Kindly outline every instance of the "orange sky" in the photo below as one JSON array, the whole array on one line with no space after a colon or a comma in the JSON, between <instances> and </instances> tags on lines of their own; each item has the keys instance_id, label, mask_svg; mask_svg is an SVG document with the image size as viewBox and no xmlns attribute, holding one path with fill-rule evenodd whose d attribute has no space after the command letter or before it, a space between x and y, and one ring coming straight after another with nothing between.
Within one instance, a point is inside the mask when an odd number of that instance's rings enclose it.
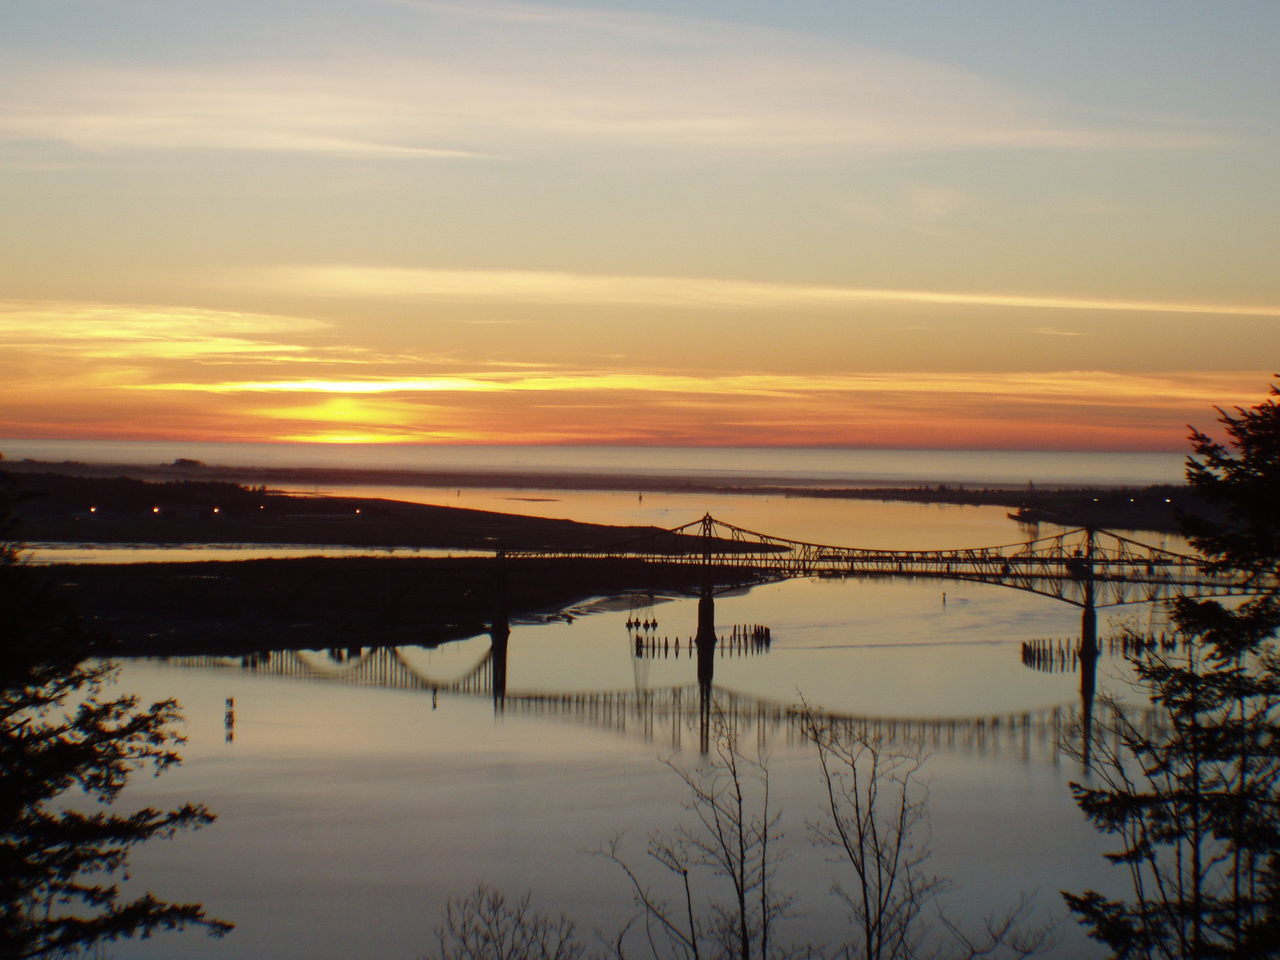
<instances>
[{"instance_id":1,"label":"orange sky","mask_svg":"<svg viewBox=\"0 0 1280 960\"><path fill-rule=\"evenodd\" d=\"M222 11L180 1L120 31L88 0L68 0L80 19L25 4L0 42L8 83L0 88L0 290L0 437L330 442L790 445L949 448L1184 450L1187 424L1211 425L1214 406L1258 403L1280 362L1280 277L1274 269L1277 215L1275 57L1258 58L1280 17L1230 24L1189 9L1169 12L1158 30L1102 3L1087 17L975 4L973 24L938 32L927 4L866 11L855 23L822 4L744 5L735 13L695 2L674 15L659 6L403 3L380 0ZM1115 40L1083 68L1056 55L1098 29ZM1205 30L1215 30L1215 56L1199 55Z\"/></svg>"}]
</instances>

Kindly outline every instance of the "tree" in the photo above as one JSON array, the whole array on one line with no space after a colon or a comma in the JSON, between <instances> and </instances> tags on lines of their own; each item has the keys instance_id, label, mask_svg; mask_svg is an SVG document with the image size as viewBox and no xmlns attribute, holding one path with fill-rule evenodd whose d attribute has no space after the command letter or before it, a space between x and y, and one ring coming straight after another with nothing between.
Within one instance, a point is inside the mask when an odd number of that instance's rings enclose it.
<instances>
[{"instance_id":1,"label":"tree","mask_svg":"<svg viewBox=\"0 0 1280 960\"><path fill-rule=\"evenodd\" d=\"M511 903L499 892L481 883L466 897L448 901L444 923L436 929L439 951L433 956L441 960L580 960L589 956L587 947L576 938L574 922L563 915L553 918L531 910L529 894Z\"/></svg>"},{"instance_id":2,"label":"tree","mask_svg":"<svg viewBox=\"0 0 1280 960\"><path fill-rule=\"evenodd\" d=\"M806 711L799 719L802 732L817 748L826 820L813 826L814 840L834 853L831 861L852 871L832 889L848 909L851 925L848 941L834 944L784 943L776 932L777 922L790 915L794 899L776 884L782 817L770 802L768 768L761 756L749 757L739 750L736 724L721 712L713 712L707 760L693 770L665 761L686 786L691 822L673 833L650 836L647 854L674 883L667 889L650 884L625 856L618 837L596 851L619 867L630 885L639 913L612 936L588 948L576 938L574 923L563 915L555 919L529 909L529 895L513 902L482 884L465 898L449 901L444 922L437 929L438 948L427 960L505 960L516 957L625 960L629 955L700 960L1025 960L1050 947L1054 924L1027 924L1029 901L1024 899L1009 910L984 917L978 932L967 931L937 910L935 900L948 882L927 872L927 796L918 776L923 761L918 745L900 745Z\"/></svg>"},{"instance_id":3,"label":"tree","mask_svg":"<svg viewBox=\"0 0 1280 960\"><path fill-rule=\"evenodd\" d=\"M816 746L824 795L825 819L811 826L816 842L831 851L833 862L848 869L847 879L834 881L833 893L846 905L852 934L835 955L843 960L916 960L920 958L968 960L979 958L1025 960L1050 946L1055 925L1027 923L1030 902L1025 897L1007 911L985 916L977 933L946 917L936 900L950 887L949 881L926 871L931 852L928 840L928 791L921 779L924 757L919 743L894 738L856 726L835 723L807 710L803 718L805 736Z\"/></svg>"},{"instance_id":4,"label":"tree","mask_svg":"<svg viewBox=\"0 0 1280 960\"><path fill-rule=\"evenodd\" d=\"M656 835L650 838L647 854L678 881L675 902L650 888L622 855L617 838L601 850L601 854L618 865L628 879L640 911L639 919L653 957L718 958L745 960L813 955L810 947L781 948L774 935L775 923L786 915L792 899L775 888L780 815L770 804L768 768L761 757L750 758L741 752L733 722L720 711L712 715L711 760L703 768L690 771L666 760L688 789L688 809L693 815L693 826L680 828L672 836ZM699 875L704 873L727 890L724 898L698 889ZM617 940L620 953L625 934Z\"/></svg>"},{"instance_id":5,"label":"tree","mask_svg":"<svg viewBox=\"0 0 1280 960\"><path fill-rule=\"evenodd\" d=\"M900 960L919 954L923 912L947 886L945 880L924 871L929 855L924 829L927 824L927 791L919 776L923 760L918 749L896 750L882 737L841 728L810 715L805 720L806 734L817 748L828 817L811 827L817 842L831 850L852 871L851 883L836 882L832 891L846 906L855 935L845 952L869 960Z\"/></svg>"},{"instance_id":6,"label":"tree","mask_svg":"<svg viewBox=\"0 0 1280 960\"><path fill-rule=\"evenodd\" d=\"M775 883L782 815L770 805L767 767L762 757L748 758L738 749L738 731L724 714L714 714L711 762L694 772L667 762L688 787L688 808L694 815L691 826L649 839L648 854L677 879L675 897L655 893L621 855L616 841L603 853L620 866L632 886L651 957L697 958L831 958L835 960L975 960L980 957L1025 960L1048 946L1052 926L1026 924L1027 901L983 919L979 933L967 931L937 910L936 898L948 887L947 881L928 872L927 793L919 776L924 759L918 744L896 742L806 710L797 721L817 751L824 818L811 826L815 843L831 852L831 862L848 873L833 883L832 892L846 906L851 930L846 942L833 944L783 943L775 932L776 922L790 915L794 900ZM701 870L722 883L726 895L718 898L697 887ZM615 955L624 956L625 936L617 937Z\"/></svg>"},{"instance_id":7,"label":"tree","mask_svg":"<svg viewBox=\"0 0 1280 960\"><path fill-rule=\"evenodd\" d=\"M1134 709L1111 701L1112 720L1097 731L1093 785L1071 784L1077 802L1098 828L1121 839L1121 848L1107 857L1127 870L1133 899L1112 899L1094 891L1063 894L1071 910L1117 957L1212 958L1274 957L1280 954L1280 659L1273 639L1280 624L1275 578L1280 557L1280 406L1272 399L1250 409L1221 414L1230 448L1193 429L1186 477L1198 496L1219 511L1216 521L1191 521L1188 530L1210 569L1242 573L1255 592L1247 601L1231 603L1186 597L1174 601L1171 621L1180 643L1172 654L1148 645L1131 660L1137 684L1163 721L1158 728L1144 722Z\"/></svg>"},{"instance_id":8,"label":"tree","mask_svg":"<svg viewBox=\"0 0 1280 960\"><path fill-rule=\"evenodd\" d=\"M1187 479L1199 498L1217 511L1217 516L1209 518L1189 517L1184 521L1194 545L1215 568L1242 571L1257 577L1275 576L1280 562L1280 407L1275 398L1280 398L1280 385L1270 386L1271 398L1249 409L1235 408L1234 414L1219 410L1219 419L1229 439L1229 447L1192 428L1193 455L1187 459Z\"/></svg>"},{"instance_id":9,"label":"tree","mask_svg":"<svg viewBox=\"0 0 1280 960\"><path fill-rule=\"evenodd\" d=\"M179 762L178 706L171 700L140 707L136 698L104 696L114 668L100 657L109 652L106 644L87 635L35 571L19 563L6 508L0 503L0 607L4 612L0 648L0 959L63 956L98 941L149 935L153 930L195 924L221 935L232 925L206 917L199 904L168 904L149 893L125 900L114 877L124 869L131 846L212 821L212 813L193 803L168 812L147 808L129 814L107 809L135 770L149 766L157 773Z\"/></svg>"}]
</instances>

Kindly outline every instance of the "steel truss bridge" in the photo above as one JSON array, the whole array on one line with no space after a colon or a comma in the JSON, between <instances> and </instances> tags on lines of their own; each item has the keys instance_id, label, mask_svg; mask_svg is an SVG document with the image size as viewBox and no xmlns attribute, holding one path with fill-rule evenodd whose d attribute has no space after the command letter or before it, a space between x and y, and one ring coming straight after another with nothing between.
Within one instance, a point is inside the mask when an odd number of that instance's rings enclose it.
<instances>
[{"instance_id":1,"label":"steel truss bridge","mask_svg":"<svg viewBox=\"0 0 1280 960\"><path fill-rule=\"evenodd\" d=\"M850 547L812 543L750 531L706 515L699 520L654 534L607 546L566 551L504 551L503 556L514 559L623 559L744 574L757 581L823 576L900 577L938 578L997 584L1055 598L1081 607L1092 608L1167 600L1177 596L1213 597L1276 590L1277 578L1248 581L1239 573L1210 570L1202 559L1152 546L1107 531L1081 528L1020 543L999 546L933 550L903 550Z\"/></svg>"}]
</instances>

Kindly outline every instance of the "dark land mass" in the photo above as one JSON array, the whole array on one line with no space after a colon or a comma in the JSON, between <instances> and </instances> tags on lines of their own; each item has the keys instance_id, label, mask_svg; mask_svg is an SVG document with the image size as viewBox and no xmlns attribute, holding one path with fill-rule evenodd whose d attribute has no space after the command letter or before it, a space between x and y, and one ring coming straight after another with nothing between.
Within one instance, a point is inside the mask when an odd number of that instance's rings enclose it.
<instances>
[{"instance_id":1,"label":"dark land mass","mask_svg":"<svg viewBox=\"0 0 1280 960\"><path fill-rule=\"evenodd\" d=\"M71 606L80 612L91 632L109 637L113 656L241 655L266 650L343 648L400 645L432 646L485 632L495 620L543 618L590 598L634 592L686 593L696 590L700 574L684 568L653 567L637 561L384 558L308 558L304 559L108 565L58 565L48 571Z\"/></svg>"},{"instance_id":2,"label":"dark land mass","mask_svg":"<svg viewBox=\"0 0 1280 960\"><path fill-rule=\"evenodd\" d=\"M14 510L25 540L88 543L237 543L449 548L463 550L535 549L558 550L600 546L659 533L654 527L623 527L379 499L287 495L221 481L154 482L130 478L91 478L48 473L12 473Z\"/></svg>"},{"instance_id":3,"label":"dark land mass","mask_svg":"<svg viewBox=\"0 0 1280 960\"><path fill-rule=\"evenodd\" d=\"M1138 488L1074 488L1017 490L939 486L932 487L828 490L808 490L804 496L943 504L999 506L1011 508L1010 518L1025 524L1053 523L1069 527L1092 527L1100 529L1180 533L1184 516L1205 516L1212 512L1186 485L1161 485Z\"/></svg>"},{"instance_id":4,"label":"dark land mass","mask_svg":"<svg viewBox=\"0 0 1280 960\"><path fill-rule=\"evenodd\" d=\"M466 472L211 466L183 458L163 465L52 463L29 460L5 462L4 467L27 488L38 489L41 483L68 499L78 495L81 509L88 510L92 488L84 487L77 495L67 479L97 480L132 479L164 484L167 497L184 497L183 503L207 503L214 494L230 498L229 488L247 484L255 494L271 496L264 484L291 486L376 485L436 487L498 487L527 490L606 490L611 491L766 495L1006 507L1014 519L1028 523L1052 522L1064 525L1173 533L1181 529L1180 515L1204 515L1209 512L1186 485L1162 485L1137 488L1105 486L1066 487L935 485L821 488L782 478L741 477L697 478L675 476L562 473ZM371 527L356 528L353 520L341 541L332 539L333 527L312 538L293 538L298 522L278 533L290 535L286 540L264 540L253 536L238 538L243 542L347 543L378 546ZM334 514L333 523L343 510L355 510L358 498L315 498L309 512ZM89 540L66 530L66 536L42 536L38 539ZM303 514L302 499L295 499L287 512ZM395 538L381 545L415 545ZM433 541L430 545L463 545L455 541ZM67 478L56 482L43 479L55 476ZM480 537L500 535L486 530ZM432 522L444 523L443 513ZM206 542L229 542L226 537Z\"/></svg>"},{"instance_id":5,"label":"dark land mass","mask_svg":"<svg viewBox=\"0 0 1280 960\"><path fill-rule=\"evenodd\" d=\"M426 547L483 551L493 555L449 558L366 557L171 563L55 565L46 570L95 633L110 638L117 655L245 654L268 649L317 649L409 644L430 645L483 632L497 619L547 615L588 598L637 592L695 592L701 572L628 560L497 558L498 552L526 550L569 551L640 539L663 551L701 548L700 538L675 538L653 527L622 527L366 498L295 496L220 480L187 479L158 482L135 478L75 475L26 469L10 472L5 479L22 540L96 543L248 543ZM1145 491L996 491L938 487L926 489L804 490L806 496L852 497L1015 507L1022 518L1125 528L1170 529L1175 508L1187 502L1182 488L1150 488ZM718 542L717 549L751 549L745 545Z\"/></svg>"},{"instance_id":6,"label":"dark land mass","mask_svg":"<svg viewBox=\"0 0 1280 960\"><path fill-rule=\"evenodd\" d=\"M499 552L523 550L570 551L638 540L663 552L701 549L701 537L678 538L657 528L612 526L375 499L291 496L221 481L151 481L27 472L7 477L18 536L23 540L98 543L270 543L370 546L417 546L490 552L490 557L420 558L386 556L124 564L55 564L45 571L94 635L102 636L113 656L237 655L272 649L313 649L437 643L482 633L497 619L544 616L589 598L638 591L691 592L701 583L701 572L625 560L499 559ZM751 549L744 545L721 541L718 549Z\"/></svg>"}]
</instances>

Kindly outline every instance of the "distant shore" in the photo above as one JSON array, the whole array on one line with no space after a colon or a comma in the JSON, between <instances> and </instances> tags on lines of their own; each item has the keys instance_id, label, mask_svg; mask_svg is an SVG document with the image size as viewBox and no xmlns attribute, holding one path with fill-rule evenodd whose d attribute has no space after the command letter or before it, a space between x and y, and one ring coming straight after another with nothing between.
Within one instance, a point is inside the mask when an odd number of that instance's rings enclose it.
<instances>
[{"instance_id":1,"label":"distant shore","mask_svg":"<svg viewBox=\"0 0 1280 960\"><path fill-rule=\"evenodd\" d=\"M497 554L526 549L565 552L658 535L656 528L615 526L374 498L292 495L212 477L202 468L122 468L118 465L69 472L64 464L1 463L19 525L15 535L24 540L90 544L151 543L304 544L365 547L433 547L490 555L446 558L347 557L216 562L57 565L60 588L93 628L115 639L124 655L171 655L181 652L237 654L267 647L435 643L483 632L500 609L512 616L538 615L590 597L641 589L692 590L689 571L626 560L494 561ZM764 493L1009 507L1016 518L1122 529L1176 530L1175 508L1187 502L1185 488L1022 490L952 487L839 489L719 486L681 480L673 489L720 493ZM351 481L330 471L304 471L334 483ZM540 475L522 480L543 489L550 478ZM564 489L583 489L575 479L558 477Z\"/></svg>"},{"instance_id":2,"label":"distant shore","mask_svg":"<svg viewBox=\"0 0 1280 960\"><path fill-rule=\"evenodd\" d=\"M307 559L105 565L58 565L58 590L92 634L108 639L113 656L245 655L264 650L341 648L406 645L431 646L488 632L496 619L523 622L573 618L577 605L593 598L633 593L676 595L696 593L700 574L682 568L650 566L640 561L447 559L357 557L345 558L316 557Z\"/></svg>"},{"instance_id":3,"label":"distant shore","mask_svg":"<svg viewBox=\"0 0 1280 960\"><path fill-rule=\"evenodd\" d=\"M13 472L48 472L87 477L131 477L154 481L191 480L298 487L353 486L394 486L436 488L499 488L523 490L575 490L682 493L783 493L801 495L824 488L818 482L782 476L721 474L713 477L676 474L597 472L582 470L547 470L454 469L422 470L340 467L295 467L212 465L181 458L165 464L109 463L25 459L4 461L0 466ZM918 482L877 484L877 488L904 489L919 486ZM986 485L998 490L1006 487L998 485Z\"/></svg>"},{"instance_id":4,"label":"distant shore","mask_svg":"<svg viewBox=\"0 0 1280 960\"><path fill-rule=\"evenodd\" d=\"M591 491L758 495L1006 507L1013 519L1027 523L1051 522L1066 525L1176 533L1181 527L1179 515L1205 512L1185 485L1130 487L1103 484L1064 486L941 483L830 487L784 477L728 476L711 478L668 475L628 475L584 472L434 471L343 468L210 466L194 460L179 459L167 464L111 464L25 460L4 462L0 467L16 475L51 474L88 479L129 478L156 483L219 483L281 487L390 486L433 488L500 488L516 490ZM338 498L345 510L351 498Z\"/></svg>"}]
</instances>

